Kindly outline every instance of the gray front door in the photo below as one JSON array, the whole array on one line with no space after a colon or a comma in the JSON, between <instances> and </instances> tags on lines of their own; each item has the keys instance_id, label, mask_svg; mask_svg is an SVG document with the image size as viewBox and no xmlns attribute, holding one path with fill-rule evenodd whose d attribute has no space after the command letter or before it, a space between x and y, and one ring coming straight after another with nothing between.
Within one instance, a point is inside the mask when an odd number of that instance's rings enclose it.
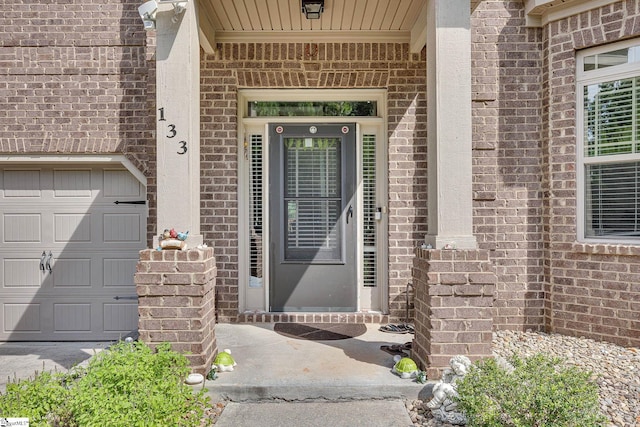
<instances>
[{"instance_id":1,"label":"gray front door","mask_svg":"<svg viewBox=\"0 0 640 427\"><path fill-rule=\"evenodd\" d=\"M355 195L356 169L356 125L351 124L270 124L270 186L269 190L270 222L270 311L355 311L357 294L356 265L356 199Z\"/></svg>"}]
</instances>

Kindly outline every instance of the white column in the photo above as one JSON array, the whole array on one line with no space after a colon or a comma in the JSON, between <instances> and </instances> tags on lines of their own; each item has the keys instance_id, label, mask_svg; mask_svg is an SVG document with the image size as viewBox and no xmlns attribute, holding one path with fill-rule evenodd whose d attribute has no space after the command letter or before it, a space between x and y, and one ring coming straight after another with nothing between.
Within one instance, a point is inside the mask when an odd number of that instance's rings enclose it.
<instances>
[{"instance_id":1,"label":"white column","mask_svg":"<svg viewBox=\"0 0 640 427\"><path fill-rule=\"evenodd\" d=\"M189 249L203 242L200 229L200 50L198 38L197 2L189 1L184 11L177 15L171 5L160 4L156 16L157 41L156 63L157 185L157 234L161 234L164 229L174 228L178 231L189 231L187 242Z\"/></svg>"},{"instance_id":2,"label":"white column","mask_svg":"<svg viewBox=\"0 0 640 427\"><path fill-rule=\"evenodd\" d=\"M477 245L472 226L472 150L470 5L468 0L427 0L427 108L428 156L428 233L425 239L427 244L439 249L451 243L458 249L475 249Z\"/></svg>"}]
</instances>

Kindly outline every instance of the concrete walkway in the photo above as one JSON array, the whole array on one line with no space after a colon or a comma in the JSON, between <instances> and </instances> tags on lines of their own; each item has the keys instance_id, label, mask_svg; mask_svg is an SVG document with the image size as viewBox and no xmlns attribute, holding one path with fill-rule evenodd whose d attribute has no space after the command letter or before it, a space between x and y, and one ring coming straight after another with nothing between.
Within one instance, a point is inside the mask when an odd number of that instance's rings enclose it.
<instances>
[{"instance_id":1,"label":"concrete walkway","mask_svg":"<svg viewBox=\"0 0 640 427\"><path fill-rule=\"evenodd\" d=\"M403 402L399 400L384 400L382 401L372 401L281 403L228 403L215 427L301 427L355 427L359 426L374 427L407 427L413 425Z\"/></svg>"},{"instance_id":2,"label":"concrete walkway","mask_svg":"<svg viewBox=\"0 0 640 427\"><path fill-rule=\"evenodd\" d=\"M377 324L369 324L364 334L354 338L330 341L312 341L284 336L274 332L274 324L220 324L216 326L218 349L230 349L237 364L233 372L221 372L217 380L204 382L213 401L230 400L216 425L225 426L345 426L410 426L411 422L404 405L404 399L430 398L433 382L418 384L413 380L400 378L391 372L394 363L392 355L379 349L381 345L403 344L414 339L412 334L396 334L380 332Z\"/></svg>"},{"instance_id":3,"label":"concrete walkway","mask_svg":"<svg viewBox=\"0 0 640 427\"><path fill-rule=\"evenodd\" d=\"M87 363L90 358L98 352L109 346L112 342L9 342L0 344L0 392L5 392L8 380L33 378L35 372L52 371L59 371L64 372L74 366Z\"/></svg>"},{"instance_id":4,"label":"concrete walkway","mask_svg":"<svg viewBox=\"0 0 640 427\"><path fill-rule=\"evenodd\" d=\"M413 334L380 333L378 324L369 324L363 334L353 338L341 340L313 341L288 337L275 332L273 324L218 324L215 329L219 350L229 348L238 365L233 372L222 372L216 381L208 381L196 387L206 387L213 401L229 401L216 425L237 427L248 426L274 427L289 426L372 426L410 426L411 422L404 405L404 399L430 399L433 382L418 384L413 380L400 378L391 372L394 356L381 350L380 346L406 343L413 339ZM88 361L91 356L109 346L112 342L13 342L0 344L0 393L5 391L8 377L27 378L43 370L65 370Z\"/></svg>"}]
</instances>

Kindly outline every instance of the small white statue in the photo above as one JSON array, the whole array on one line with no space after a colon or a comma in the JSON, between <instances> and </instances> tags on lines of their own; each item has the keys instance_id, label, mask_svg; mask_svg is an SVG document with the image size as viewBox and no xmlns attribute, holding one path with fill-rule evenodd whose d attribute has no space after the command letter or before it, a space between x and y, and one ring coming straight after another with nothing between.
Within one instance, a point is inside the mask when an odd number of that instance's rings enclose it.
<instances>
[{"instance_id":1,"label":"small white statue","mask_svg":"<svg viewBox=\"0 0 640 427\"><path fill-rule=\"evenodd\" d=\"M458 405L453 399L458 396L456 389L456 383L466 375L471 365L470 359L462 355L457 355L450 359L450 368L446 368L443 373L442 378L439 382L435 384L432 391L434 397L427 404L435 418L439 421L457 425L464 425L467 421L465 415L456 411Z\"/></svg>"}]
</instances>

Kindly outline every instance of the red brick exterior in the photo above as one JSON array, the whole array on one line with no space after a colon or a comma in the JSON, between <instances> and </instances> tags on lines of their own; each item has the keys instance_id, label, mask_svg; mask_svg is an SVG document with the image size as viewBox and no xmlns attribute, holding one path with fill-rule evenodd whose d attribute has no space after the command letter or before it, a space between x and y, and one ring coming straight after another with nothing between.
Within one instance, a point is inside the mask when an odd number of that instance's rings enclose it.
<instances>
[{"instance_id":1,"label":"red brick exterior","mask_svg":"<svg viewBox=\"0 0 640 427\"><path fill-rule=\"evenodd\" d=\"M148 178L148 193L150 197L149 240L155 232L155 168L154 112L155 108L154 73L155 64L148 55L145 33L137 10L140 0L123 0L100 2L73 0L61 2L42 0L11 0L4 3L0 19L0 154L125 154Z\"/></svg>"},{"instance_id":2,"label":"red brick exterior","mask_svg":"<svg viewBox=\"0 0 640 427\"><path fill-rule=\"evenodd\" d=\"M215 287L216 273L215 260L211 247L202 250L194 249L183 251L168 250L160 251L150 249L141 251L135 279L139 301L139 336L142 341L152 346L165 342L170 342L174 350L185 354L189 360L194 371L206 375L210 369L214 355L217 350L215 332Z\"/></svg>"},{"instance_id":3,"label":"red brick exterior","mask_svg":"<svg viewBox=\"0 0 640 427\"><path fill-rule=\"evenodd\" d=\"M587 245L576 242L576 144L575 51L640 35L640 0L624 0L536 28L525 27L524 1L484 0L472 13L472 50L474 230L481 253L487 253L495 274L493 329L545 330L612 341L624 345L640 345L640 252L639 246ZM426 54L410 54L406 44L380 43L240 43L219 45L216 55L202 54L201 69L201 189L202 234L214 252L217 267L216 302L220 321L316 321L318 315L238 315L238 155L237 90L244 88L383 88L387 89L389 193L389 314L336 316L336 321L396 321L405 317L405 286L410 282L415 250L427 232L426 131ZM139 0L109 0L105 2L13 0L5 4L0 21L0 154L124 154L146 175L149 205L148 238L150 244L155 231L155 37L144 31L137 10ZM418 322L424 308L419 305Z\"/></svg>"},{"instance_id":4,"label":"red brick exterior","mask_svg":"<svg viewBox=\"0 0 640 427\"><path fill-rule=\"evenodd\" d=\"M411 266L414 248L419 245L427 231L426 224L426 64L424 54L409 54L407 44L377 43L281 44L243 43L239 44L221 44L217 55L203 55L201 96L203 109L201 132L203 165L202 180L203 219L202 234L215 250L219 271L217 296L220 321L234 321L238 319L237 175L238 166L237 117L237 89L248 88L387 88L389 184L389 271L390 319L405 318L406 285L411 279Z\"/></svg>"},{"instance_id":5,"label":"red brick exterior","mask_svg":"<svg viewBox=\"0 0 640 427\"><path fill-rule=\"evenodd\" d=\"M538 330L543 329L544 321L543 229L542 204L543 190L541 176L544 169L542 148L540 143L541 121L541 85L542 47L540 29L525 27L523 2L483 1L472 15L473 139L474 230L481 249L489 250L497 278L494 324L497 329Z\"/></svg>"},{"instance_id":6,"label":"red brick exterior","mask_svg":"<svg viewBox=\"0 0 640 427\"><path fill-rule=\"evenodd\" d=\"M452 357L458 354L467 355L472 361L492 356L491 346L496 277L493 264L489 259L489 250L434 250L416 249L413 271L415 291L415 335L412 348L412 356L422 369L426 369L428 378L439 378Z\"/></svg>"},{"instance_id":7,"label":"red brick exterior","mask_svg":"<svg viewBox=\"0 0 640 427\"><path fill-rule=\"evenodd\" d=\"M588 245L577 243L576 216L576 155L575 54L577 50L640 35L640 29L636 23L640 14L640 3L636 0L619 2L551 23L541 29L526 27L523 2L488 0L481 3L472 15L472 53L474 141L474 225L480 248L489 250L497 276L494 327L500 329L543 330L610 341L624 345L638 345L640 341L640 298L638 258L640 251L637 247L612 245Z\"/></svg>"},{"instance_id":8,"label":"red brick exterior","mask_svg":"<svg viewBox=\"0 0 640 427\"><path fill-rule=\"evenodd\" d=\"M542 36L544 57L542 103L544 113L542 117L543 129L541 136L545 154L544 193L545 245L545 270L547 305L544 327L551 331L609 341L628 346L640 346L640 248L606 244L590 245L576 243L576 106L575 85L576 65L575 50L640 36L640 2L636 0L618 2L575 16L552 23L543 29Z\"/></svg>"}]
</instances>

